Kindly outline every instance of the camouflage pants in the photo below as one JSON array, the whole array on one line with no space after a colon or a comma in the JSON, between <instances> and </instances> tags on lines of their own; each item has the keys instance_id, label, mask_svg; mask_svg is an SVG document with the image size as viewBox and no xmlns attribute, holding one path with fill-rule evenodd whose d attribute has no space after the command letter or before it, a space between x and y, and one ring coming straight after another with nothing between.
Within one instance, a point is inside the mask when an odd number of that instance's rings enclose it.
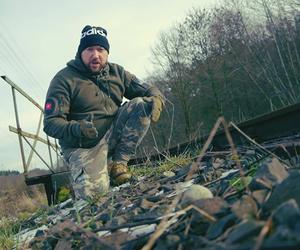
<instances>
[{"instance_id":1,"label":"camouflage pants","mask_svg":"<svg viewBox=\"0 0 300 250\"><path fill-rule=\"evenodd\" d=\"M108 157L114 161L127 163L132 155L135 153L136 148L140 143L148 130L150 125L151 104L144 102L142 98L138 97L133 99L121 107L118 112L111 127L105 135L95 147L87 149L81 148L76 149L64 156L67 159L71 174L71 180L76 200L77 199L85 199L99 194L103 194L107 192L109 188L108 161Z\"/></svg>"}]
</instances>

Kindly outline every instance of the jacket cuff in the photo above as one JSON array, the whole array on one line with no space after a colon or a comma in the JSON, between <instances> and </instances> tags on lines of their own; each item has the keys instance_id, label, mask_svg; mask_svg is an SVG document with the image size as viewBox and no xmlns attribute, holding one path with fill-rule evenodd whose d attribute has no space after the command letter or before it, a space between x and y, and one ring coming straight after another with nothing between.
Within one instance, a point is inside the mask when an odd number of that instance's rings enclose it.
<instances>
[{"instance_id":1,"label":"jacket cuff","mask_svg":"<svg viewBox=\"0 0 300 250\"><path fill-rule=\"evenodd\" d=\"M78 137L82 137L82 135L80 125L78 122L74 121L73 123L72 121L71 128L71 129L73 136Z\"/></svg>"}]
</instances>

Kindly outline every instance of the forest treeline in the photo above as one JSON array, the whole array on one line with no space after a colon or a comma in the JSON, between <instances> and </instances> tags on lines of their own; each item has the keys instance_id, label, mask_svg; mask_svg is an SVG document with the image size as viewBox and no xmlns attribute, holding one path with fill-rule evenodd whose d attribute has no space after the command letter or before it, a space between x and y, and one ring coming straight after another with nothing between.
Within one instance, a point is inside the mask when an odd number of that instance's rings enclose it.
<instances>
[{"instance_id":1,"label":"forest treeline","mask_svg":"<svg viewBox=\"0 0 300 250\"><path fill-rule=\"evenodd\" d=\"M210 131L219 116L223 116L229 121L240 122L265 113L299 102L300 77L300 0L231 0L224 1L223 5L207 10L200 7L191 9L183 20L160 34L158 41L152 48L152 61L155 66L155 70L147 80L156 84L164 93L167 98L166 106L159 123L153 126L141 148L143 151L147 150L145 145L154 144L158 149L167 148L176 144L196 138Z\"/></svg>"},{"instance_id":2,"label":"forest treeline","mask_svg":"<svg viewBox=\"0 0 300 250\"><path fill-rule=\"evenodd\" d=\"M20 172L15 170L0 170L0 176L11 176L20 175Z\"/></svg>"}]
</instances>

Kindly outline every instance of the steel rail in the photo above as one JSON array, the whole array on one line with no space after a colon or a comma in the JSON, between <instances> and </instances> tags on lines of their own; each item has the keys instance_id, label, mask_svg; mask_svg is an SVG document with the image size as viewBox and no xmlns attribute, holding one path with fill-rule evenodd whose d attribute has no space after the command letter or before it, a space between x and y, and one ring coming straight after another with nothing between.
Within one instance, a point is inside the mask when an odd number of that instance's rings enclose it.
<instances>
[{"instance_id":1,"label":"steel rail","mask_svg":"<svg viewBox=\"0 0 300 250\"><path fill-rule=\"evenodd\" d=\"M269 113L264 114L240 123L236 125L237 128L257 143L261 143L279 138L295 135L300 133L300 102ZM208 137L208 134L191 141L184 142L170 148L162 150L162 152L146 157L138 157L129 161L129 165L140 164L147 161L147 160L156 161L164 158L163 155L176 156L190 149L198 148L202 146ZM226 136L225 132L222 128L216 134L212 142L213 150L222 150L227 149L229 145ZM247 139L231 124L229 127L229 131L233 139L233 142L237 145L241 145L248 144Z\"/></svg>"}]
</instances>

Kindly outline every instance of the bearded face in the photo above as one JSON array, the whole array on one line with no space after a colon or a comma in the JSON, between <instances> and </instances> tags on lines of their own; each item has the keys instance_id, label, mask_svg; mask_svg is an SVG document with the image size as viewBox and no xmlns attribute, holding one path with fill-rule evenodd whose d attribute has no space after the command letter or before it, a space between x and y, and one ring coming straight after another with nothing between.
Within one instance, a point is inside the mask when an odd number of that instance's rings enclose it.
<instances>
[{"instance_id":1,"label":"bearded face","mask_svg":"<svg viewBox=\"0 0 300 250\"><path fill-rule=\"evenodd\" d=\"M89 70L93 73L99 73L106 64L108 59L108 51L102 47L100 46L90 46L92 47L88 47L82 51L81 56L83 62Z\"/></svg>"}]
</instances>

